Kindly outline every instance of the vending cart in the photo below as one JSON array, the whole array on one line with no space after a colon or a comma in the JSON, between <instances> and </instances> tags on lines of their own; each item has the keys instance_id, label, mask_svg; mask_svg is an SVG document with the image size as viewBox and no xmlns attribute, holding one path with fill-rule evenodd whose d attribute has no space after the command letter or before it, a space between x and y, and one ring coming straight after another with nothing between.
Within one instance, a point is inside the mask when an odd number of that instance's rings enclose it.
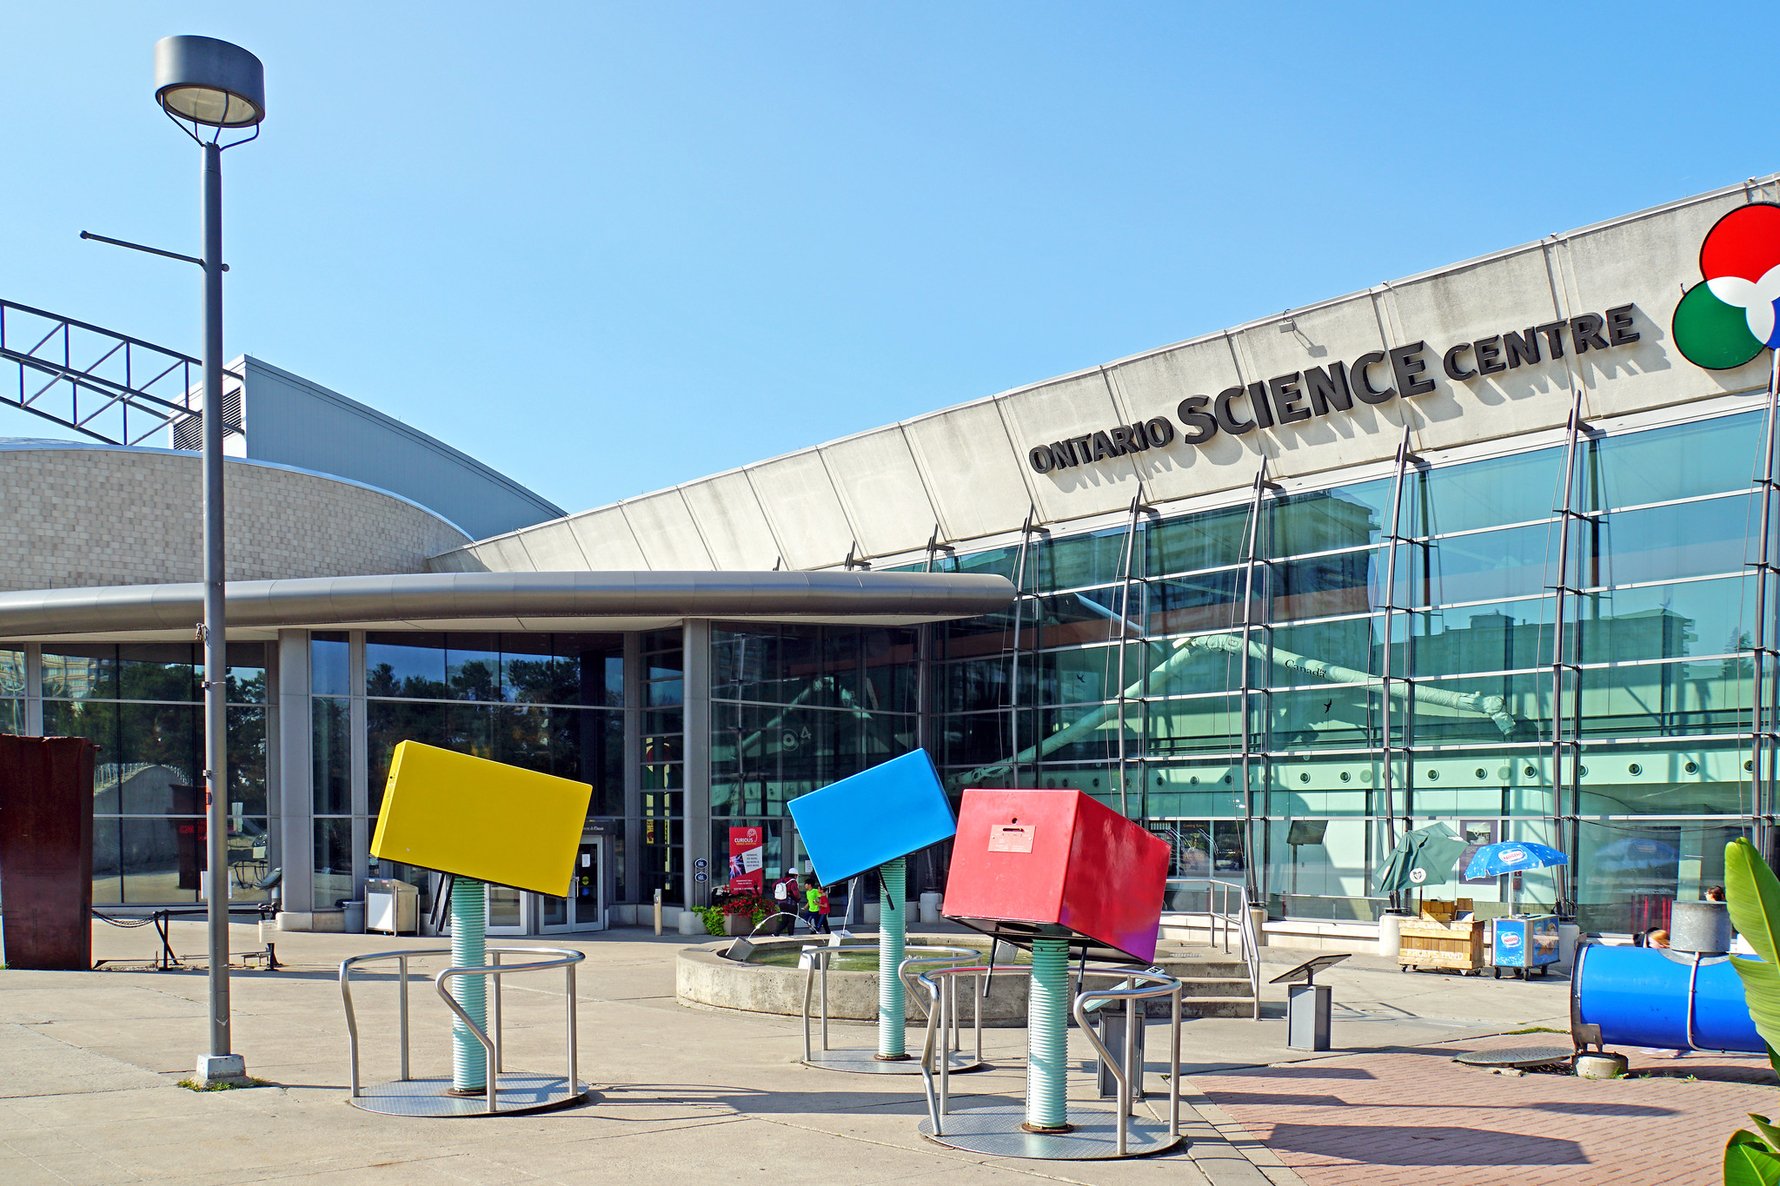
<instances>
[{"instance_id":1,"label":"vending cart","mask_svg":"<svg viewBox=\"0 0 1780 1186\"><path fill-rule=\"evenodd\" d=\"M1559 928L1557 919L1551 915L1517 915L1490 920L1489 928L1489 960L1493 975L1499 979L1504 968L1526 979L1535 973L1544 976L1548 967L1559 959Z\"/></svg>"}]
</instances>

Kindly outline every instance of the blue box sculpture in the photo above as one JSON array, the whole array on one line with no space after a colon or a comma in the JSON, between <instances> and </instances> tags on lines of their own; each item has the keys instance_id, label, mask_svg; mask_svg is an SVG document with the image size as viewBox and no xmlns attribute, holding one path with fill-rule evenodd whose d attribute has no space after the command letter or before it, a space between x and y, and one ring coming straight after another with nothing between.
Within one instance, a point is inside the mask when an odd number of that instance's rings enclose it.
<instances>
[{"instance_id":1,"label":"blue box sculpture","mask_svg":"<svg viewBox=\"0 0 1780 1186\"><path fill-rule=\"evenodd\" d=\"M940 780L926 750L917 750L790 801L789 808L819 881L826 885L835 884L954 836L955 821Z\"/></svg>"}]
</instances>

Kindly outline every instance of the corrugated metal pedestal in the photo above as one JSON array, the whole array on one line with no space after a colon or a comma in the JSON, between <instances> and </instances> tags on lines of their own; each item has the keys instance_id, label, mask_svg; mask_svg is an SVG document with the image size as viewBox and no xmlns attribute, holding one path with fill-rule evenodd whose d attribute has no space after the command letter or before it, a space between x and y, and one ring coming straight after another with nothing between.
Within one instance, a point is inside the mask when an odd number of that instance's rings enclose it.
<instances>
[{"instance_id":1,"label":"corrugated metal pedestal","mask_svg":"<svg viewBox=\"0 0 1780 1186\"><path fill-rule=\"evenodd\" d=\"M933 1136L931 1120L921 1119L917 1130L929 1140L948 1147L992 1156L1052 1160L1103 1160L1147 1156L1165 1152L1182 1143L1184 1137L1170 1134L1166 1124L1132 1115L1127 1128L1127 1152L1122 1155L1117 1152L1117 1107L1071 1101L1068 1110L1071 1131L1064 1133L1032 1133L1021 1128L1027 1114L1024 1105L1007 1105L947 1113L944 1136Z\"/></svg>"},{"instance_id":2,"label":"corrugated metal pedestal","mask_svg":"<svg viewBox=\"0 0 1780 1186\"><path fill-rule=\"evenodd\" d=\"M453 1095L450 1076L393 1081L365 1088L359 1096L348 1101L363 1110L386 1115L416 1117L459 1117L520 1114L561 1108L595 1098L587 1083L577 1082L571 1092L566 1077L503 1071L499 1076L495 1112L490 1112L485 1094Z\"/></svg>"}]
</instances>

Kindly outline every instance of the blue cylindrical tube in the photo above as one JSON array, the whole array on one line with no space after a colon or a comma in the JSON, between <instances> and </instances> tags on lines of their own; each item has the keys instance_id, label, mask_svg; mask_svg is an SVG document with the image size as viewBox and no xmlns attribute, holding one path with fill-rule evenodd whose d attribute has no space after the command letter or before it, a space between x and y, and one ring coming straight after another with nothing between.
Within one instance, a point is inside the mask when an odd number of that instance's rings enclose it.
<instances>
[{"instance_id":1,"label":"blue cylindrical tube","mask_svg":"<svg viewBox=\"0 0 1780 1186\"><path fill-rule=\"evenodd\" d=\"M485 941L487 910L485 884L477 880L457 876L453 881L451 893L451 957L454 967L482 967L487 962ZM487 1087L487 1052L461 1019L454 1014L452 1023L453 1039L453 1091L465 1093L483 1092ZM456 978L452 989L454 999L483 1032L487 1032L486 979L478 976Z\"/></svg>"},{"instance_id":2,"label":"blue cylindrical tube","mask_svg":"<svg viewBox=\"0 0 1780 1186\"><path fill-rule=\"evenodd\" d=\"M1599 1026L1602 1043L1660 1048L1718 1050L1762 1053L1767 1049L1751 1018L1740 977L1725 957L1702 957L1696 977L1691 954L1656 948L1588 946L1578 950L1579 963L1572 982L1577 1001L1576 1015L1583 1024Z\"/></svg>"},{"instance_id":3,"label":"blue cylindrical tube","mask_svg":"<svg viewBox=\"0 0 1780 1186\"><path fill-rule=\"evenodd\" d=\"M900 977L900 968L906 948L906 877L905 860L898 858L887 862L880 867L884 893L880 908L879 947L879 1021L878 1058L888 1060L906 1058L905 1039L905 989Z\"/></svg>"}]
</instances>

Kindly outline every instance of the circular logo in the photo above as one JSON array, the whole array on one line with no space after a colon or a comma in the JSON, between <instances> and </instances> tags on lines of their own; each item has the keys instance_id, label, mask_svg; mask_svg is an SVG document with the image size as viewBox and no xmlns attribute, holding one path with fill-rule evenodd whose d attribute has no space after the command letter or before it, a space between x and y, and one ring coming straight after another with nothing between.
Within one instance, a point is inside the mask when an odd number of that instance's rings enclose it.
<instances>
[{"instance_id":1,"label":"circular logo","mask_svg":"<svg viewBox=\"0 0 1780 1186\"><path fill-rule=\"evenodd\" d=\"M1515 931L1505 931L1498 934L1497 941L1503 948L1512 950L1521 944L1521 936Z\"/></svg>"},{"instance_id":2,"label":"circular logo","mask_svg":"<svg viewBox=\"0 0 1780 1186\"><path fill-rule=\"evenodd\" d=\"M1427 880L1428 874L1426 869L1420 867L1416 867L1409 872L1409 880L1414 884L1420 885Z\"/></svg>"},{"instance_id":3,"label":"circular logo","mask_svg":"<svg viewBox=\"0 0 1780 1186\"><path fill-rule=\"evenodd\" d=\"M1674 312L1672 327L1677 346L1688 360L1705 369L1732 369L1750 361L1762 350L1780 345L1780 224L1780 203L1749 203L1723 215L1707 234L1700 250L1700 267L1704 282L1686 291Z\"/></svg>"}]
</instances>

